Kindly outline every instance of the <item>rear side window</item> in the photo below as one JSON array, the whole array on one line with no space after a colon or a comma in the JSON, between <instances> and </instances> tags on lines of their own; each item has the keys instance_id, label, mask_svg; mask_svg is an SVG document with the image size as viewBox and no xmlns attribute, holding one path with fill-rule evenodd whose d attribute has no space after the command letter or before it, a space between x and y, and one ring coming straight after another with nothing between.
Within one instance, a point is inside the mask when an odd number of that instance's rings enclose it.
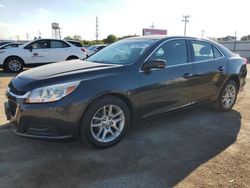
<instances>
[{"instance_id":1,"label":"rear side window","mask_svg":"<svg viewBox=\"0 0 250 188\"><path fill-rule=\"evenodd\" d=\"M187 54L186 41L184 40L173 40L175 41L171 41L167 42L157 49L151 57L150 59L161 59L166 60L168 66L181 64L186 63L187 63Z\"/></svg>"},{"instance_id":2,"label":"rear side window","mask_svg":"<svg viewBox=\"0 0 250 188\"><path fill-rule=\"evenodd\" d=\"M194 61L202 61L206 60L215 59L223 56L222 55L219 51L217 51L219 50L210 44L206 42L196 41L191 41L192 46L193 50L194 57Z\"/></svg>"},{"instance_id":3,"label":"rear side window","mask_svg":"<svg viewBox=\"0 0 250 188\"><path fill-rule=\"evenodd\" d=\"M80 42L68 41L70 43L77 47L82 47L81 43Z\"/></svg>"},{"instance_id":4,"label":"rear side window","mask_svg":"<svg viewBox=\"0 0 250 188\"><path fill-rule=\"evenodd\" d=\"M98 49L96 50L100 50L104 48L105 47L107 46L100 46L96 48Z\"/></svg>"},{"instance_id":5,"label":"rear side window","mask_svg":"<svg viewBox=\"0 0 250 188\"><path fill-rule=\"evenodd\" d=\"M222 55L218 50L217 48L213 47L214 57L214 58L218 58L222 57Z\"/></svg>"},{"instance_id":6,"label":"rear side window","mask_svg":"<svg viewBox=\"0 0 250 188\"><path fill-rule=\"evenodd\" d=\"M64 48L69 47L69 45L62 41L51 40L53 41L50 42L51 48Z\"/></svg>"}]
</instances>

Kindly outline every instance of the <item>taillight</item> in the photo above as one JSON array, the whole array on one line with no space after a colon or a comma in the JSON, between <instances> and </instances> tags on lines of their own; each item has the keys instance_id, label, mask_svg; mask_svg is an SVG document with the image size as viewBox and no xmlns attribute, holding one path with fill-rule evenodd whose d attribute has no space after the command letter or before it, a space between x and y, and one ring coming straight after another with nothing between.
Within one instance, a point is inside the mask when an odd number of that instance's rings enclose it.
<instances>
[{"instance_id":1,"label":"taillight","mask_svg":"<svg viewBox=\"0 0 250 188\"><path fill-rule=\"evenodd\" d=\"M249 62L247 58L243 58L245 59L245 64L248 64Z\"/></svg>"},{"instance_id":2,"label":"taillight","mask_svg":"<svg viewBox=\"0 0 250 188\"><path fill-rule=\"evenodd\" d=\"M81 50L85 53L86 53L86 49L85 48L81 48Z\"/></svg>"}]
</instances>

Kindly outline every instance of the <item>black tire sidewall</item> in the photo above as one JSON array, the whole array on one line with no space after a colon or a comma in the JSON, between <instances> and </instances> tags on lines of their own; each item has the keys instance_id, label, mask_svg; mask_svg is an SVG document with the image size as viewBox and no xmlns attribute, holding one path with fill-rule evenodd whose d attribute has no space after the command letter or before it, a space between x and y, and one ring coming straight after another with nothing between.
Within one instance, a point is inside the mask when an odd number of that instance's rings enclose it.
<instances>
[{"instance_id":1,"label":"black tire sidewall","mask_svg":"<svg viewBox=\"0 0 250 188\"><path fill-rule=\"evenodd\" d=\"M238 88L237 84L234 80L230 80L226 82L223 87L221 91L218 99L217 104L219 108L219 110L224 111L230 111L233 107L237 99L238 92ZM226 108L223 104L222 99L225 89L229 84L235 85L234 86L236 90L236 94L235 99L232 105L228 108Z\"/></svg>"},{"instance_id":2,"label":"black tire sidewall","mask_svg":"<svg viewBox=\"0 0 250 188\"><path fill-rule=\"evenodd\" d=\"M91 103L85 112L82 118L80 125L80 136L82 141L88 145L100 148L104 148L112 146L118 143L124 136L129 126L130 122L130 112L125 102L124 102L120 99L118 97L112 96L106 96L98 99ZM119 107L123 110L125 117L125 122L124 127L122 131L118 137L114 140L110 142L106 143L103 143L96 140L92 135L90 126L92 118L96 112L98 110L102 107L106 105L111 105L109 104L115 105Z\"/></svg>"},{"instance_id":3,"label":"black tire sidewall","mask_svg":"<svg viewBox=\"0 0 250 188\"><path fill-rule=\"evenodd\" d=\"M21 72L22 71L24 66L23 62L20 58L16 57L12 57L8 59L7 58L5 65L5 70L9 72L16 73ZM12 62L12 60L16 60L17 61L21 64L21 68L17 71L14 71L9 68L9 64L11 60Z\"/></svg>"}]
</instances>

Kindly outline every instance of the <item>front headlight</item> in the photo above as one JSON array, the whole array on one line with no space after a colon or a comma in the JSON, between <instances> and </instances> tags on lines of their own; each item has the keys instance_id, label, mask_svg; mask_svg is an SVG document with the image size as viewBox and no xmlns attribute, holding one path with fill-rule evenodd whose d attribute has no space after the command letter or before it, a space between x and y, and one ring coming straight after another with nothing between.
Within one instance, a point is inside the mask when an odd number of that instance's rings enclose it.
<instances>
[{"instance_id":1,"label":"front headlight","mask_svg":"<svg viewBox=\"0 0 250 188\"><path fill-rule=\"evenodd\" d=\"M41 103L54 102L59 100L73 92L78 86L80 82L81 81L76 81L78 82L73 82L55 85L48 86L40 88L35 89L29 92L27 98L25 99L25 103Z\"/></svg>"}]
</instances>

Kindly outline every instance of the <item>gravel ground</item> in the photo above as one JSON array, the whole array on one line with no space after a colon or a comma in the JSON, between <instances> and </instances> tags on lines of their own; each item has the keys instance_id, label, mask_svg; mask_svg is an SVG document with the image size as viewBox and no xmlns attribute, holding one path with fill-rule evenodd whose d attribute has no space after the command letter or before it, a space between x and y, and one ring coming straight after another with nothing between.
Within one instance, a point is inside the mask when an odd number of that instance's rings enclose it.
<instances>
[{"instance_id":1,"label":"gravel ground","mask_svg":"<svg viewBox=\"0 0 250 188\"><path fill-rule=\"evenodd\" d=\"M250 187L250 113L250 77L244 91L240 95L234 109L227 113L220 113L213 110L210 105L203 105L172 114L160 119L148 121L142 124L137 124L131 128L127 135L118 145L111 148L100 150L89 148L77 142L50 142L18 137L13 134L4 116L3 111L4 92L7 84L13 75L7 75L0 71L0 183L0 187L38 187L116 187L165 187Z\"/></svg>"}]
</instances>

